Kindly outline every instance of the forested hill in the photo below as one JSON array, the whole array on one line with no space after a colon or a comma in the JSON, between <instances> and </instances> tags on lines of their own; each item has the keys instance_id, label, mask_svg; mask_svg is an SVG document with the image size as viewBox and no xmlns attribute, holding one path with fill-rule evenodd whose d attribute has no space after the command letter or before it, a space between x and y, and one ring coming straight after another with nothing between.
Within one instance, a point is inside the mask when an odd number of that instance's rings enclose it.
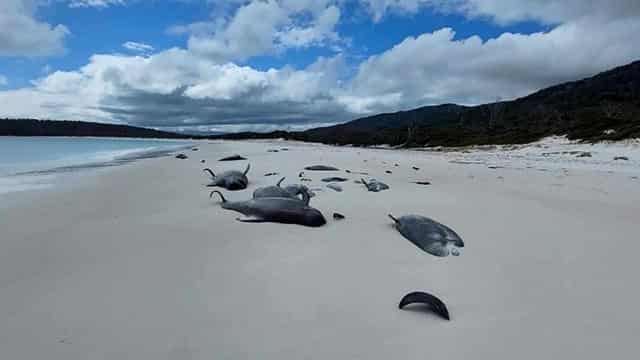
<instances>
[{"instance_id":1,"label":"forested hill","mask_svg":"<svg viewBox=\"0 0 640 360\"><path fill-rule=\"evenodd\" d=\"M268 134L245 133L223 135L222 138L266 138L275 137L334 144L375 145L382 144L413 146L456 146L482 144L526 143L551 135L566 135L570 138L590 141L605 140L618 140L640 136L640 60L583 80L557 85L516 100L469 107L452 104L424 107L408 111L377 115L359 119L339 125L298 132L276 132Z\"/></svg>"},{"instance_id":2,"label":"forested hill","mask_svg":"<svg viewBox=\"0 0 640 360\"><path fill-rule=\"evenodd\" d=\"M605 140L618 140L640 136L640 60L583 80L562 84L545 89L519 99L469 107L452 104L422 107L413 110L372 116L329 127L317 128L301 132L239 133L205 137L231 139L278 138L334 144L372 145L385 144L410 147L415 146L459 146L481 144L499 144L532 142L549 135L566 135L570 138L590 141ZM191 136L123 125L68 121L45 121L26 119L22 120L0 120L0 135L31 136L83 136L161 138L186 138ZM337 119L318 119L319 122L329 122Z\"/></svg>"},{"instance_id":3,"label":"forested hill","mask_svg":"<svg viewBox=\"0 0 640 360\"><path fill-rule=\"evenodd\" d=\"M0 119L0 136L80 136L103 137L157 138L164 138L173 139L190 138L191 136L131 126L77 121L60 121L46 120L24 119Z\"/></svg>"}]
</instances>

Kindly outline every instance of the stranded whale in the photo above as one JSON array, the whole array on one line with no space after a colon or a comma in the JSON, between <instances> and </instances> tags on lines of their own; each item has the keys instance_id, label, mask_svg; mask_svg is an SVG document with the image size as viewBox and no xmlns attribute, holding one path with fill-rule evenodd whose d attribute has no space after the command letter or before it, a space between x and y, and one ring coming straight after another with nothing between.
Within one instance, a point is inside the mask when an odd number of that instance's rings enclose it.
<instances>
[{"instance_id":1,"label":"stranded whale","mask_svg":"<svg viewBox=\"0 0 640 360\"><path fill-rule=\"evenodd\" d=\"M401 234L415 245L424 251L438 257L445 257L451 254L458 256L459 252L458 248L464 247L464 242L457 233L450 228L429 218L417 215L409 215L396 218L390 214L389 216L394 222L396 227Z\"/></svg>"},{"instance_id":2,"label":"stranded whale","mask_svg":"<svg viewBox=\"0 0 640 360\"><path fill-rule=\"evenodd\" d=\"M215 192L221 197L222 203L222 208L242 213L246 217L242 219L238 218L238 221L259 223L264 222L270 222L290 224L295 224L312 227L318 227L326 224L326 220L320 211L307 205L302 201L290 198L261 198L251 199L246 201L232 202L226 200L221 192L215 190L210 193L210 198Z\"/></svg>"},{"instance_id":3,"label":"stranded whale","mask_svg":"<svg viewBox=\"0 0 640 360\"><path fill-rule=\"evenodd\" d=\"M321 165L315 165L311 166L308 166L304 168L305 170L314 171L338 171L340 170L336 168L331 166Z\"/></svg>"},{"instance_id":4,"label":"stranded whale","mask_svg":"<svg viewBox=\"0 0 640 360\"><path fill-rule=\"evenodd\" d=\"M248 164L244 172L234 170L228 171L216 176L216 175L211 169L207 168L203 169L203 171L208 172L212 178L212 182L206 186L213 187L220 187L225 188L229 190L241 190L246 188L248 184L247 174L250 169L250 165Z\"/></svg>"},{"instance_id":5,"label":"stranded whale","mask_svg":"<svg viewBox=\"0 0 640 360\"><path fill-rule=\"evenodd\" d=\"M306 186L297 184L295 185L290 185L285 187L281 187L281 183L286 179L283 176L276 185L256 189L253 194L253 198L264 198L269 197L280 198L290 198L303 201L308 206L310 199L313 195ZM297 197L300 195L302 198Z\"/></svg>"},{"instance_id":6,"label":"stranded whale","mask_svg":"<svg viewBox=\"0 0 640 360\"><path fill-rule=\"evenodd\" d=\"M379 181L375 179L371 179L368 183L363 179L361 179L361 182L365 185L368 190L369 191L374 192L378 192L389 189L388 185Z\"/></svg>"}]
</instances>

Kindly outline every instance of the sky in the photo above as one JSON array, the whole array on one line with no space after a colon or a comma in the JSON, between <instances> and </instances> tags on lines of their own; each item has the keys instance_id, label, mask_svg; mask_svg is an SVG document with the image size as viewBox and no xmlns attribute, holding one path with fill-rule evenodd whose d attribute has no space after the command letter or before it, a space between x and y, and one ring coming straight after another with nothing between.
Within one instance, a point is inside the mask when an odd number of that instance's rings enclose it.
<instances>
[{"instance_id":1,"label":"sky","mask_svg":"<svg viewBox=\"0 0 640 360\"><path fill-rule=\"evenodd\" d=\"M636 0L0 0L0 117L74 120L119 123L176 131L267 131L279 129L296 130L339 123L372 114L445 103L470 105L517 98L558 83L576 80L640 59L640 1Z\"/></svg>"}]
</instances>

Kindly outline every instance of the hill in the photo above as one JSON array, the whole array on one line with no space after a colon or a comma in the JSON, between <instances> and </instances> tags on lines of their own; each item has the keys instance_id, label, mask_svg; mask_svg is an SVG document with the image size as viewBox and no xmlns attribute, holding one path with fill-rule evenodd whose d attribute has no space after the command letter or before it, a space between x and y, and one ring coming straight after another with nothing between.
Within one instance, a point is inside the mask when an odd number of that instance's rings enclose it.
<instances>
[{"instance_id":1,"label":"hill","mask_svg":"<svg viewBox=\"0 0 640 360\"><path fill-rule=\"evenodd\" d=\"M395 146L459 146L485 144L528 143L550 135L566 135L570 138L588 141L613 140L640 137L640 60L586 79L557 85L518 99L475 106L465 106L450 104L423 107L407 111L375 115L354 120L343 124L297 132L278 131L269 133L254 133L248 132L208 136L187 135L130 126L71 121L47 121L28 119L16 120L0 119L0 135L29 136L72 136L170 138L259 139L278 138L334 144L370 145L387 144ZM317 119L325 121L333 119Z\"/></svg>"},{"instance_id":2,"label":"hill","mask_svg":"<svg viewBox=\"0 0 640 360\"><path fill-rule=\"evenodd\" d=\"M24 119L0 119L0 136L80 136L103 137L124 137L147 138L158 138L179 139L192 137L179 134L132 126L76 121L62 121L46 120Z\"/></svg>"},{"instance_id":3,"label":"hill","mask_svg":"<svg viewBox=\"0 0 640 360\"><path fill-rule=\"evenodd\" d=\"M343 124L297 132L277 132L266 134L245 133L224 135L219 137L232 139L281 137L290 139L335 144L369 145L386 144L401 146L459 146L481 144L499 144L532 142L549 135L566 135L570 138L589 141L616 140L640 136L640 60L583 80L563 84L544 89L525 97L511 101L499 102L469 107L452 104L422 107L413 110L372 116L354 120Z\"/></svg>"}]
</instances>

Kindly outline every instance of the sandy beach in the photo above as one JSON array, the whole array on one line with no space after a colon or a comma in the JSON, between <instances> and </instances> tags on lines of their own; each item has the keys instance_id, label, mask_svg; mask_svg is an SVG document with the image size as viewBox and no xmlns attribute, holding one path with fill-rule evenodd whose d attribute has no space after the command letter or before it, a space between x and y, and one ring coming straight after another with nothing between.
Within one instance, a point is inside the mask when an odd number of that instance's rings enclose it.
<instances>
[{"instance_id":1,"label":"sandy beach","mask_svg":"<svg viewBox=\"0 0 640 360\"><path fill-rule=\"evenodd\" d=\"M636 340L640 331L640 289L637 284L640 181L632 173L532 166L513 160L504 166L489 168L490 163L458 161L460 154L365 149L274 141L270 142L202 142L198 152L186 152L190 159L156 158L111 168L71 186L23 195L28 199L0 209L0 359L421 359L572 359L633 358L638 352ZM201 158L214 170L243 169L247 162L217 162L217 158L237 153L247 157L251 165L249 189L225 193L230 200L248 199L257 187L275 184L280 176L265 177L264 173L277 172L295 184L304 165L324 164L354 171L366 171L392 188L379 193L368 192L349 173L305 173L317 195L310 203L322 211L329 223L319 228L277 224L249 224L236 221L238 214L221 209L218 198L210 199ZM387 215L421 214L453 227L467 243L460 257L437 258L419 250L393 228ZM448 306L452 318L449 323L426 311L398 311L400 298L410 291L425 291L439 296ZM341 194L327 188L320 178L335 175L350 177ZM342 222L331 219L333 211L347 216ZM430 186L415 185L416 180L430 180ZM266 152L285 147L290 151Z\"/></svg>"}]
</instances>

